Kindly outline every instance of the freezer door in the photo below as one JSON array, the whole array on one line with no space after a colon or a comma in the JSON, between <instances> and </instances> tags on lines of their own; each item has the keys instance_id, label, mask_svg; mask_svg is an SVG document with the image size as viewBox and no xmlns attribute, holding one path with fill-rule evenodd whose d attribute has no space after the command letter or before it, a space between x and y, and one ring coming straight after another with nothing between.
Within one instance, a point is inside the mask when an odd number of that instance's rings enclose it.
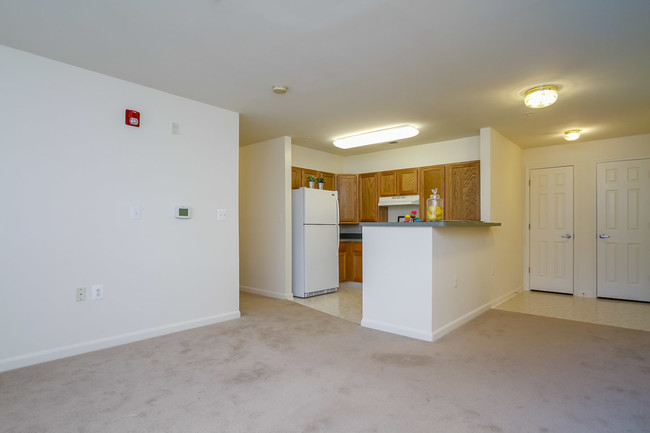
<instances>
[{"instance_id":1,"label":"freezer door","mask_svg":"<svg viewBox=\"0 0 650 433\"><path fill-rule=\"evenodd\" d=\"M304 188L304 224L339 224L338 203L337 191L321 190Z\"/></svg>"},{"instance_id":2,"label":"freezer door","mask_svg":"<svg viewBox=\"0 0 650 433\"><path fill-rule=\"evenodd\" d=\"M338 288L338 229L337 225L305 225L305 293L332 288Z\"/></svg>"}]
</instances>

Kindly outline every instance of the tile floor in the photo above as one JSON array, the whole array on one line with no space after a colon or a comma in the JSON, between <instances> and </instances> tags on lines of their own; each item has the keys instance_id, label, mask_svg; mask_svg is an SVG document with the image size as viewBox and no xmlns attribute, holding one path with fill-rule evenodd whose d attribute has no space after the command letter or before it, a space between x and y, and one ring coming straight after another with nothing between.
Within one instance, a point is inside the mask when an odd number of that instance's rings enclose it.
<instances>
[{"instance_id":1,"label":"tile floor","mask_svg":"<svg viewBox=\"0 0 650 433\"><path fill-rule=\"evenodd\" d=\"M539 292L523 291L499 305L494 309L600 324L641 330L650 331L650 303L609 300ZM342 283L337 292L305 299L294 298L294 302L360 324L362 316L362 285L358 283Z\"/></svg>"}]
</instances>

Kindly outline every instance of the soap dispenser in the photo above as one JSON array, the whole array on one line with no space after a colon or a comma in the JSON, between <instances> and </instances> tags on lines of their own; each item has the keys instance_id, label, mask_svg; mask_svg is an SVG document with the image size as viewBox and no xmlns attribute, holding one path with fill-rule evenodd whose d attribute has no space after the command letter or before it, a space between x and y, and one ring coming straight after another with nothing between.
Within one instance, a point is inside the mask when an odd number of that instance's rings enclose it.
<instances>
[{"instance_id":1,"label":"soap dispenser","mask_svg":"<svg viewBox=\"0 0 650 433\"><path fill-rule=\"evenodd\" d=\"M432 190L432 194L427 200L427 221L443 221L443 200L437 192L439 190L436 188Z\"/></svg>"}]
</instances>

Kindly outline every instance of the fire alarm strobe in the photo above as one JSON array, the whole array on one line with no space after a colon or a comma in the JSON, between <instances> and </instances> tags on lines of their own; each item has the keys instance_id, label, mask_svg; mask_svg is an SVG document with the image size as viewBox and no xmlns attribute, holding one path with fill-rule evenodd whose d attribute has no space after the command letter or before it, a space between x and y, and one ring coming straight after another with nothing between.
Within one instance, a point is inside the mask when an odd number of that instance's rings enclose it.
<instances>
[{"instance_id":1,"label":"fire alarm strobe","mask_svg":"<svg viewBox=\"0 0 650 433\"><path fill-rule=\"evenodd\" d=\"M125 124L130 126L139 127L140 125L140 114L138 111L132 110L127 109L125 113Z\"/></svg>"}]
</instances>

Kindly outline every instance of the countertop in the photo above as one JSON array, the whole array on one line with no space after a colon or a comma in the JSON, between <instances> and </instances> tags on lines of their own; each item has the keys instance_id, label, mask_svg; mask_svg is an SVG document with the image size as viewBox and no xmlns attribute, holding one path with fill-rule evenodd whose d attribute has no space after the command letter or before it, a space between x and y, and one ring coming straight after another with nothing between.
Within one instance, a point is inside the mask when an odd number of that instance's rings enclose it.
<instances>
[{"instance_id":1,"label":"countertop","mask_svg":"<svg viewBox=\"0 0 650 433\"><path fill-rule=\"evenodd\" d=\"M501 226L501 223L492 222L460 220L450 220L448 221L416 222L415 223L391 222L364 222L360 223L360 226L364 227L401 227L405 228L412 227L476 227L497 226Z\"/></svg>"}]
</instances>

